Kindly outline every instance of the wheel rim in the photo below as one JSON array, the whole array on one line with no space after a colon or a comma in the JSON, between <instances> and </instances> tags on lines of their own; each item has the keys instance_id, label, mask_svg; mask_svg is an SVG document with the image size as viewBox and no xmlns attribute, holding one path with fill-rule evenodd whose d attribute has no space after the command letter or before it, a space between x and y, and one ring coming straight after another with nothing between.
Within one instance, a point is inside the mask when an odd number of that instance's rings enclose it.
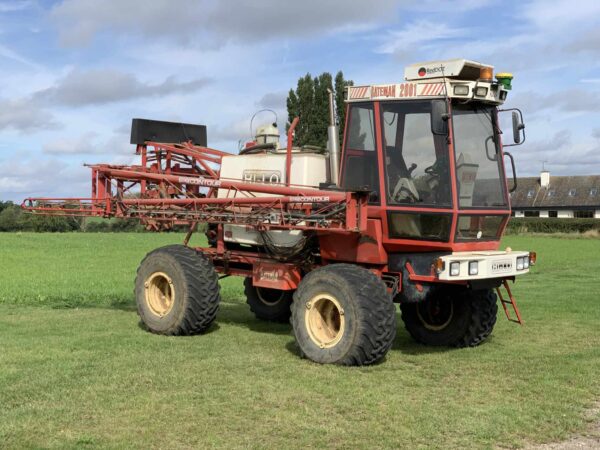
<instances>
[{"instance_id":1,"label":"wheel rim","mask_svg":"<svg viewBox=\"0 0 600 450\"><path fill-rule=\"evenodd\" d=\"M173 306L175 298L175 292L172 279L166 274L162 272L156 272L149 277L145 283L145 300L147 305L151 312L160 317L164 316L170 312Z\"/></svg>"},{"instance_id":2,"label":"wheel rim","mask_svg":"<svg viewBox=\"0 0 600 450\"><path fill-rule=\"evenodd\" d=\"M439 331L445 328L452 320L454 312L453 301L449 299L441 298L443 299L435 298L417 304L417 316L426 329L434 331Z\"/></svg>"},{"instance_id":3,"label":"wheel rim","mask_svg":"<svg viewBox=\"0 0 600 450\"><path fill-rule=\"evenodd\" d=\"M274 289L263 288L257 287L256 290L259 300L263 303L268 306L273 306L280 302L284 295L285 292Z\"/></svg>"},{"instance_id":4,"label":"wheel rim","mask_svg":"<svg viewBox=\"0 0 600 450\"><path fill-rule=\"evenodd\" d=\"M345 327L345 317L343 308L337 299L330 295L326 294L318 294L306 303L305 324L310 338L315 344L321 348L330 348L336 345L341 339L344 333Z\"/></svg>"}]
</instances>

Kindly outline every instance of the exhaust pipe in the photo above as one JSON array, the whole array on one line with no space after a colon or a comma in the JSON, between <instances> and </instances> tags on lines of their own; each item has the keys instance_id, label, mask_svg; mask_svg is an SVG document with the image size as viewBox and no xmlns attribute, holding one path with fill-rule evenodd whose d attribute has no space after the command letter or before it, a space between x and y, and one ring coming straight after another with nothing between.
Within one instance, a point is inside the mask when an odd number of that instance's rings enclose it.
<instances>
[{"instance_id":1,"label":"exhaust pipe","mask_svg":"<svg viewBox=\"0 0 600 450\"><path fill-rule=\"evenodd\" d=\"M340 151L339 135L339 131L335 121L335 115L333 91L328 88L329 102L330 124L328 127L328 143L329 161L331 178L330 182L338 186L339 182Z\"/></svg>"}]
</instances>

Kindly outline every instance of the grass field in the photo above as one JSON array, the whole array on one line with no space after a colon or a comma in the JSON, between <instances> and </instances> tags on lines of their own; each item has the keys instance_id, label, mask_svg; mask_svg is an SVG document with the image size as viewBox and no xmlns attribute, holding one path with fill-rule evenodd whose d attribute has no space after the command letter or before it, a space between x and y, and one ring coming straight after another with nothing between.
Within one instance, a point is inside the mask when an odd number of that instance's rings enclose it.
<instances>
[{"instance_id":1,"label":"grass field","mask_svg":"<svg viewBox=\"0 0 600 450\"><path fill-rule=\"evenodd\" d=\"M257 448L323 447L330 448L475 448L518 447L528 443L557 441L587 428L586 411L600 396L600 239L565 239L511 236L503 243L515 249L536 249L540 260L530 275L519 280L514 289L525 320L524 328L508 322L501 316L491 338L479 348L454 350L428 348L414 344L401 326L386 361L374 367L352 368L317 365L298 357L289 326L257 322L246 307L239 279L229 278L222 283L222 305L215 325L204 336L168 338L143 332L134 309L132 289L136 267L146 252L158 246L182 242L177 234L0 234L0 448L73 448L77 447L148 448L248 447Z\"/></svg>"}]
</instances>

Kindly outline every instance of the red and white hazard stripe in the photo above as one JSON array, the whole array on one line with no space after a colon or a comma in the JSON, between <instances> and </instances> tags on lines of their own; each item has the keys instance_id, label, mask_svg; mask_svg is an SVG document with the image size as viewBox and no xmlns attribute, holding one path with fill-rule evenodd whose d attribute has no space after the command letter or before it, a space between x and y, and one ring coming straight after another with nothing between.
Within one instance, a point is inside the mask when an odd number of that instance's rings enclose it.
<instances>
[{"instance_id":1,"label":"red and white hazard stripe","mask_svg":"<svg viewBox=\"0 0 600 450\"><path fill-rule=\"evenodd\" d=\"M367 92L370 86L361 86L357 87L350 87L349 94L349 98L352 99L359 99L366 98L367 96Z\"/></svg>"},{"instance_id":2,"label":"red and white hazard stripe","mask_svg":"<svg viewBox=\"0 0 600 450\"><path fill-rule=\"evenodd\" d=\"M444 83L427 83L429 84L425 84L421 85L422 87L420 95L423 96L437 96L442 94L444 90Z\"/></svg>"}]
</instances>

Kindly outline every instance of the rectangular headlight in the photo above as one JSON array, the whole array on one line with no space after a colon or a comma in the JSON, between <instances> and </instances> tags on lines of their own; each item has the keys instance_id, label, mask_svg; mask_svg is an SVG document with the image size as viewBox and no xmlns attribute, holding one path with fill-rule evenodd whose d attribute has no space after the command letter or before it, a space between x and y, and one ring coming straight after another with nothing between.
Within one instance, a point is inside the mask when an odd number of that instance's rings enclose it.
<instances>
[{"instance_id":1,"label":"rectangular headlight","mask_svg":"<svg viewBox=\"0 0 600 450\"><path fill-rule=\"evenodd\" d=\"M460 263L455 261L450 263L450 276L458 276L460 273Z\"/></svg>"},{"instance_id":2,"label":"rectangular headlight","mask_svg":"<svg viewBox=\"0 0 600 450\"><path fill-rule=\"evenodd\" d=\"M486 96L488 92L488 88L486 87L477 87L475 90L475 95L479 97L484 97Z\"/></svg>"},{"instance_id":3,"label":"rectangular headlight","mask_svg":"<svg viewBox=\"0 0 600 450\"><path fill-rule=\"evenodd\" d=\"M469 264L469 275L477 275L478 273L478 261L470 261Z\"/></svg>"},{"instance_id":4,"label":"rectangular headlight","mask_svg":"<svg viewBox=\"0 0 600 450\"><path fill-rule=\"evenodd\" d=\"M523 267L524 269L528 269L530 265L529 257L528 256L524 256L526 257L523 257Z\"/></svg>"},{"instance_id":5,"label":"rectangular headlight","mask_svg":"<svg viewBox=\"0 0 600 450\"><path fill-rule=\"evenodd\" d=\"M468 95L469 93L469 86L467 85L455 85L454 88L453 93L454 91L454 95Z\"/></svg>"},{"instance_id":6,"label":"rectangular headlight","mask_svg":"<svg viewBox=\"0 0 600 450\"><path fill-rule=\"evenodd\" d=\"M524 257L518 257L517 260L516 265L516 269L519 270L523 270L524 268Z\"/></svg>"}]
</instances>

